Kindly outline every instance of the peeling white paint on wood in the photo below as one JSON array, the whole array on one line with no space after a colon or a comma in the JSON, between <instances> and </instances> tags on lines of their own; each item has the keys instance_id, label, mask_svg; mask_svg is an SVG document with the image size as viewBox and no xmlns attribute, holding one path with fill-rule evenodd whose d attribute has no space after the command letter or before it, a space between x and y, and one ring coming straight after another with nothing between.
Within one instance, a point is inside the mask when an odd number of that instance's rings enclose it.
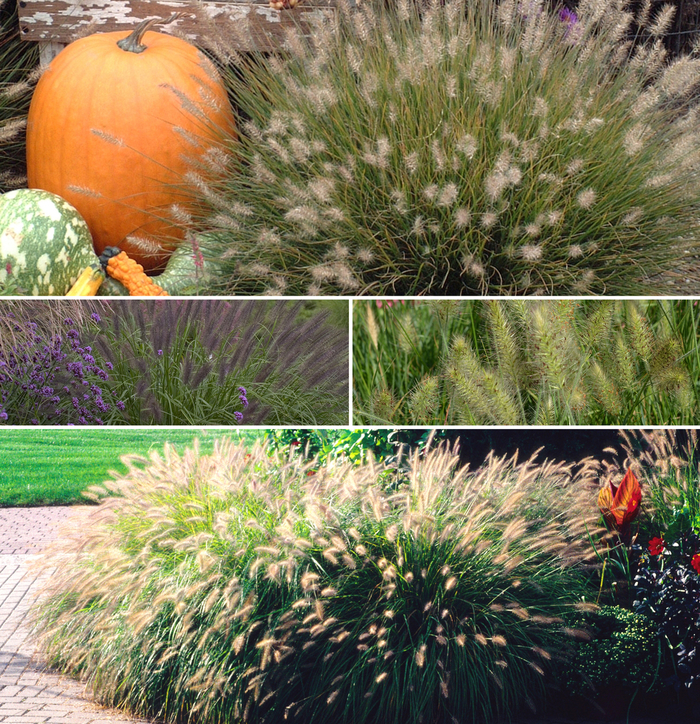
<instances>
[{"instance_id":1,"label":"peeling white paint on wood","mask_svg":"<svg viewBox=\"0 0 700 724\"><path fill-rule=\"evenodd\" d=\"M65 46L65 43L50 42L39 42L39 57L40 65L44 66L48 66L53 59L53 58L57 56Z\"/></svg>"},{"instance_id":2,"label":"peeling white paint on wood","mask_svg":"<svg viewBox=\"0 0 700 724\"><path fill-rule=\"evenodd\" d=\"M175 12L193 9L192 3L185 0L93 0L86 2L75 0L18 0L21 36L26 40L65 44L88 33L131 29L145 18L166 17ZM270 50L284 46L284 29L298 25L309 34L315 24L333 16L335 0L301 0L305 4L292 10L275 10L269 7L268 0L254 0L250 2L202 2L196 4L197 9L216 22L247 23L247 33L237 33L231 38L232 44L240 50ZM188 14L170 25L158 29L162 32L174 32L191 40L197 40L199 31L195 17Z\"/></svg>"}]
</instances>

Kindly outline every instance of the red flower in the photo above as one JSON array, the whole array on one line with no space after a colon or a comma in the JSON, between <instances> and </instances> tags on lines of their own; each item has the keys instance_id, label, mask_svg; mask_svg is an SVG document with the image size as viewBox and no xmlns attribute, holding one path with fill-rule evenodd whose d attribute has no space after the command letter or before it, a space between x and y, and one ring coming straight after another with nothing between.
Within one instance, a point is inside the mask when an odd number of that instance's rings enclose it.
<instances>
[{"instance_id":1,"label":"red flower","mask_svg":"<svg viewBox=\"0 0 700 724\"><path fill-rule=\"evenodd\" d=\"M691 564L692 566L699 575L700 573L700 553L696 553L691 560Z\"/></svg>"},{"instance_id":2,"label":"red flower","mask_svg":"<svg viewBox=\"0 0 700 724\"><path fill-rule=\"evenodd\" d=\"M661 537L653 537L649 542L649 551L651 555L655 556L660 554L665 548L663 538Z\"/></svg>"}]
</instances>

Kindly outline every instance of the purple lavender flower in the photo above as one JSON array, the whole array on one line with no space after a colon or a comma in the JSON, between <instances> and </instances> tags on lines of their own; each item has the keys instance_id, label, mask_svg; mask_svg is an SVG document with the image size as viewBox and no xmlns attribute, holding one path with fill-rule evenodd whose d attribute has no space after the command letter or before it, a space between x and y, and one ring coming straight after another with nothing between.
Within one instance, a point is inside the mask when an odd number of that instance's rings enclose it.
<instances>
[{"instance_id":1,"label":"purple lavender flower","mask_svg":"<svg viewBox=\"0 0 700 724\"><path fill-rule=\"evenodd\" d=\"M3 411L0 411L0 420L7 420L8 418L8 414L5 410L1 410Z\"/></svg>"},{"instance_id":2,"label":"purple lavender flower","mask_svg":"<svg viewBox=\"0 0 700 724\"><path fill-rule=\"evenodd\" d=\"M123 401L119 400L116 402L116 406L119 410L123 411L125 408L125 404Z\"/></svg>"},{"instance_id":3,"label":"purple lavender flower","mask_svg":"<svg viewBox=\"0 0 700 724\"><path fill-rule=\"evenodd\" d=\"M242 422L243 418L243 413L239 412L240 411L235 411L234 413L234 417L238 423Z\"/></svg>"},{"instance_id":4,"label":"purple lavender flower","mask_svg":"<svg viewBox=\"0 0 700 724\"><path fill-rule=\"evenodd\" d=\"M559 12L559 20L566 25L564 33L564 38L575 44L578 42L578 34L579 36L577 25L579 21L577 14L564 5Z\"/></svg>"},{"instance_id":5,"label":"purple lavender flower","mask_svg":"<svg viewBox=\"0 0 700 724\"><path fill-rule=\"evenodd\" d=\"M95 312L91 314L91 317L94 321L98 323L101 322L101 318L99 314Z\"/></svg>"},{"instance_id":6,"label":"purple lavender flower","mask_svg":"<svg viewBox=\"0 0 700 724\"><path fill-rule=\"evenodd\" d=\"M572 25L578 22L578 18L576 13L567 7L561 8L559 12L559 19L567 24Z\"/></svg>"},{"instance_id":7,"label":"purple lavender flower","mask_svg":"<svg viewBox=\"0 0 700 724\"><path fill-rule=\"evenodd\" d=\"M158 356L162 356L163 355L163 351L164 350L160 349L156 351Z\"/></svg>"}]
</instances>

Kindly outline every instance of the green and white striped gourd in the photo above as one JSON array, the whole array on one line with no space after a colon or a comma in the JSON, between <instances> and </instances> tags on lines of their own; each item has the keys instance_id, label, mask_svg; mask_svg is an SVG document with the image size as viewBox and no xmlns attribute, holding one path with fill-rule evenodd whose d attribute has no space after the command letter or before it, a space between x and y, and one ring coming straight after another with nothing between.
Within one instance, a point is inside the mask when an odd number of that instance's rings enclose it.
<instances>
[{"instance_id":1,"label":"green and white striped gourd","mask_svg":"<svg viewBox=\"0 0 700 724\"><path fill-rule=\"evenodd\" d=\"M60 197L47 191L31 189L18 189L0 196L0 290L11 280L10 293L37 296L64 296L85 268L100 263L93 249L91 235L85 222L75 208Z\"/></svg>"}]
</instances>

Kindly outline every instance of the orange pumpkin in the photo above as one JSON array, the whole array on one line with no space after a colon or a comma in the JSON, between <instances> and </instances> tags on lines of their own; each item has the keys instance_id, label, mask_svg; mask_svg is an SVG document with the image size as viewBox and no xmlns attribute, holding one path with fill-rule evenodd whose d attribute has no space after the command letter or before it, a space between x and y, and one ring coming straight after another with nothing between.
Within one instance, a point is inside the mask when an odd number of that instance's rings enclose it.
<instances>
[{"instance_id":1,"label":"orange pumpkin","mask_svg":"<svg viewBox=\"0 0 700 724\"><path fill-rule=\"evenodd\" d=\"M234 134L234 119L227 95L214 66L196 47L179 38L147 30L156 20L150 20L129 32L113 32L88 36L68 45L52 62L37 85L29 111L27 133L28 187L48 190L64 198L77 208L88 224L98 256L107 246L118 246L148 270L162 268L183 234L170 213L174 203L188 209L193 202L185 176L199 159L219 143L223 133Z\"/></svg>"}]
</instances>

